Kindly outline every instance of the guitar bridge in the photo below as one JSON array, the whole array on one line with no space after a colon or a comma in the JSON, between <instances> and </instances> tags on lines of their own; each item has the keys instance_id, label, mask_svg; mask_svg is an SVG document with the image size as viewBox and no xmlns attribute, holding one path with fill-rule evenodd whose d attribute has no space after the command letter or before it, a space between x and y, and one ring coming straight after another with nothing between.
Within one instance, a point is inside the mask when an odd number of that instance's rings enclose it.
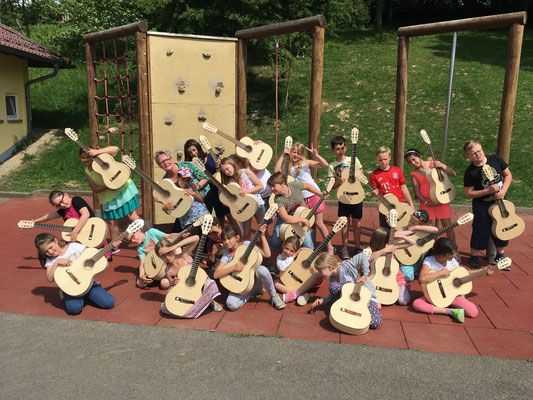
<instances>
[{"instance_id":1,"label":"guitar bridge","mask_svg":"<svg viewBox=\"0 0 533 400\"><path fill-rule=\"evenodd\" d=\"M77 278L71 271L67 269L66 272L69 277L77 284L80 285L81 282L77 279Z\"/></svg>"},{"instance_id":2,"label":"guitar bridge","mask_svg":"<svg viewBox=\"0 0 533 400\"><path fill-rule=\"evenodd\" d=\"M240 282L242 282L243 278L238 275L231 274L230 276L236 280Z\"/></svg>"},{"instance_id":3,"label":"guitar bridge","mask_svg":"<svg viewBox=\"0 0 533 400\"><path fill-rule=\"evenodd\" d=\"M452 191L452 188L449 188L440 192L441 195L447 194Z\"/></svg>"},{"instance_id":4,"label":"guitar bridge","mask_svg":"<svg viewBox=\"0 0 533 400\"><path fill-rule=\"evenodd\" d=\"M89 239L90 240L94 239L93 238L95 227L93 223L90 228Z\"/></svg>"},{"instance_id":5,"label":"guitar bridge","mask_svg":"<svg viewBox=\"0 0 533 400\"><path fill-rule=\"evenodd\" d=\"M379 286L376 286L376 290L378 290L382 292L388 293L392 293L392 289Z\"/></svg>"},{"instance_id":6,"label":"guitar bridge","mask_svg":"<svg viewBox=\"0 0 533 400\"><path fill-rule=\"evenodd\" d=\"M293 271L289 271L288 274L295 280L301 284L303 284L304 283L302 279L299 278Z\"/></svg>"},{"instance_id":7,"label":"guitar bridge","mask_svg":"<svg viewBox=\"0 0 533 400\"><path fill-rule=\"evenodd\" d=\"M114 174L111 178L111 181L113 181L119 177L122 172L121 170L118 170L115 175Z\"/></svg>"},{"instance_id":8,"label":"guitar bridge","mask_svg":"<svg viewBox=\"0 0 533 400\"><path fill-rule=\"evenodd\" d=\"M350 315L356 316L361 318L362 314L352 310L342 307L340 309L341 312L344 312Z\"/></svg>"},{"instance_id":9,"label":"guitar bridge","mask_svg":"<svg viewBox=\"0 0 533 400\"><path fill-rule=\"evenodd\" d=\"M174 206L173 209L175 209L182 203L183 199L184 198L180 198Z\"/></svg>"},{"instance_id":10,"label":"guitar bridge","mask_svg":"<svg viewBox=\"0 0 533 400\"><path fill-rule=\"evenodd\" d=\"M264 154L265 150L263 148L259 154L256 160L258 162L260 162Z\"/></svg>"},{"instance_id":11,"label":"guitar bridge","mask_svg":"<svg viewBox=\"0 0 533 400\"><path fill-rule=\"evenodd\" d=\"M514 229L518 224L515 223L515 224L509 226L502 229L502 232L506 232Z\"/></svg>"},{"instance_id":12,"label":"guitar bridge","mask_svg":"<svg viewBox=\"0 0 533 400\"><path fill-rule=\"evenodd\" d=\"M441 279L437 280L437 282L439 289L440 292L442 297L445 298L447 297L441 280L439 280Z\"/></svg>"},{"instance_id":13,"label":"guitar bridge","mask_svg":"<svg viewBox=\"0 0 533 400\"><path fill-rule=\"evenodd\" d=\"M359 192L344 192L344 195L349 196L354 196L359 194Z\"/></svg>"},{"instance_id":14,"label":"guitar bridge","mask_svg":"<svg viewBox=\"0 0 533 400\"><path fill-rule=\"evenodd\" d=\"M175 300L180 303L189 304L194 305L195 303L194 301L180 297L175 297Z\"/></svg>"},{"instance_id":15,"label":"guitar bridge","mask_svg":"<svg viewBox=\"0 0 533 400\"><path fill-rule=\"evenodd\" d=\"M246 203L242 208L237 211L237 214L241 214L242 213L248 208L250 204L248 203Z\"/></svg>"}]
</instances>

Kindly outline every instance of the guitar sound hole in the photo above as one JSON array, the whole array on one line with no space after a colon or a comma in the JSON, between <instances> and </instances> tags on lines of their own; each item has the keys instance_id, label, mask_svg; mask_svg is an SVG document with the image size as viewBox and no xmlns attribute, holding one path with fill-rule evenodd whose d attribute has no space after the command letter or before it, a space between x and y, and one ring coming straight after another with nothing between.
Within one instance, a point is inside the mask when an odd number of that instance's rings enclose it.
<instances>
[{"instance_id":1,"label":"guitar sound hole","mask_svg":"<svg viewBox=\"0 0 533 400\"><path fill-rule=\"evenodd\" d=\"M94 267L95 263L92 259L89 259L85 261L84 264L85 267L90 268Z\"/></svg>"},{"instance_id":2,"label":"guitar sound hole","mask_svg":"<svg viewBox=\"0 0 533 400\"><path fill-rule=\"evenodd\" d=\"M191 287L195 285L195 279L191 277L188 277L186 280L186 285L190 287Z\"/></svg>"}]
</instances>

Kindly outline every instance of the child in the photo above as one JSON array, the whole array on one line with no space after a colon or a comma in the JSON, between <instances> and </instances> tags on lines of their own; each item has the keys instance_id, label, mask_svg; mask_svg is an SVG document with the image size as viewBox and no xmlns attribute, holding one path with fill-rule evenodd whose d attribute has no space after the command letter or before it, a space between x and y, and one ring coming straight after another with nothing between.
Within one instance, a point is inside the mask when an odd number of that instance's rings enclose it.
<instances>
[{"instance_id":1,"label":"child","mask_svg":"<svg viewBox=\"0 0 533 400\"><path fill-rule=\"evenodd\" d=\"M236 155L231 155L221 160L220 169L222 181L223 184L228 184L232 182L239 184L241 189L241 194L254 194L257 202L258 206L255 216L256 221L259 225L261 223L265 213L265 207L264 202L260 194L264 188L261 181L249 167L247 160L244 159ZM251 221L249 220L242 223L243 238L249 238L251 235Z\"/></svg>"},{"instance_id":2,"label":"child","mask_svg":"<svg viewBox=\"0 0 533 400\"><path fill-rule=\"evenodd\" d=\"M341 233L343 246L341 252L341 259L348 259L349 255L347 245L349 238L350 225L351 227L356 249L360 249L360 232L359 225L363 215L363 203L355 204L345 204L338 200L338 216L346 216L348 219L347 227L342 229ZM351 160L346 154L346 142L343 136L336 136L331 139L330 146L335 156L335 161L330 164L330 178L340 178L344 169L350 168ZM362 165L356 156L356 173L362 170Z\"/></svg>"},{"instance_id":3,"label":"child","mask_svg":"<svg viewBox=\"0 0 533 400\"><path fill-rule=\"evenodd\" d=\"M54 282L54 273L56 269L66 267L79 257L86 247L78 242L74 242L66 243L47 233L40 233L35 238L34 243L38 251L38 257L42 266L46 269L46 275L49 282ZM114 299L99 283L94 282L90 290L82 296L76 297L67 295L60 290L60 297L63 302L64 310L70 315L75 315L80 314L87 301L102 309L111 309L114 305Z\"/></svg>"},{"instance_id":4,"label":"child","mask_svg":"<svg viewBox=\"0 0 533 400\"><path fill-rule=\"evenodd\" d=\"M385 146L381 146L376 153L376 159L378 166L370 175L370 184L375 195L384 195L390 193L394 194L400 202L408 203L414 209L414 205L405 181L404 175L402 171L399 167L390 165L391 155L391 150ZM380 222L380 226L384 227L388 226L386 218L383 214L379 213Z\"/></svg>"},{"instance_id":5,"label":"child","mask_svg":"<svg viewBox=\"0 0 533 400\"><path fill-rule=\"evenodd\" d=\"M178 283L177 277L179 269L193 263L193 252L199 241L199 237L195 235L186 238L177 243L173 240L168 238L164 238L160 240L156 247L156 253L167 264L166 277L161 280L161 287L167 289ZM220 295L216 282L207 277L202 290L202 295L192 307L184 318L197 319L210 304L214 312L223 311L220 305L213 300ZM161 305L161 312L167 315L171 315L167 309L164 302Z\"/></svg>"},{"instance_id":6,"label":"child","mask_svg":"<svg viewBox=\"0 0 533 400\"><path fill-rule=\"evenodd\" d=\"M431 168L439 168L445 173L450 176L456 176L455 171L451 168L439 161L427 160L429 161L422 160L421 155L416 149L408 149L405 154L405 160L414 168L410 174L415 192L415 196L419 201L419 209L428 212L429 220L434 223L437 228L441 229L452 224L451 220L452 216L452 210L450 204L434 204L430 197L430 182L428 177ZM447 232L447 237L455 243L455 237L454 230L452 229Z\"/></svg>"},{"instance_id":7,"label":"child","mask_svg":"<svg viewBox=\"0 0 533 400\"><path fill-rule=\"evenodd\" d=\"M493 239L496 249L495 263L504 258L504 249L508 245L508 241L500 240L491 233L492 220L488 211L491 205L493 205L496 199L504 199L505 196L512 182L512 175L507 163L496 155L492 155L486 156L480 143L475 140L469 140L464 145L464 153L467 158L471 162L464 174L464 191L466 196L472 199L472 207L474 218L472 225L472 232L470 241L471 255L469 262L469 266L476 269L481 267L480 258L484 252L488 247L490 236ZM494 182L488 182L482 174L482 168L486 163L492 168L496 178Z\"/></svg>"},{"instance_id":8,"label":"child","mask_svg":"<svg viewBox=\"0 0 533 400\"><path fill-rule=\"evenodd\" d=\"M270 296L273 307L279 310L285 308L285 304L276 291L272 277L268 269L262 265L258 265L255 271L255 280L253 288L250 291L239 294L229 293L226 302L227 308L231 311L236 311L249 301L251 298L261 294L263 289L266 289ZM239 262L232 266L228 265L232 260L239 245L248 245L249 241L241 242L240 232L236 232L232 226L228 225L224 227L224 249L219 263L214 272L214 278L219 279L232 273L242 271L243 265ZM259 250L266 259L271 256L270 248L265 236L267 225L263 224L258 228L261 232L260 245Z\"/></svg>"},{"instance_id":9,"label":"child","mask_svg":"<svg viewBox=\"0 0 533 400\"><path fill-rule=\"evenodd\" d=\"M454 244L448 238L438 238L431 251L432 255L425 258L422 267L419 278L421 284L429 283L437 279L449 276L450 272L459 266L458 260L454 257L456 249ZM441 308L433 306L430 302L423 297L418 298L414 300L412 305L415 310L422 313L433 314L443 314L450 315L456 322L463 323L465 315L471 318L477 317L479 313L477 306L468 300L463 296L457 296L451 305L457 308Z\"/></svg>"},{"instance_id":10,"label":"child","mask_svg":"<svg viewBox=\"0 0 533 400\"><path fill-rule=\"evenodd\" d=\"M188 212L184 215L176 219L179 223L175 223L173 231L179 231L184 229L203 215L207 214L208 212L207 208L204 202L204 198L200 192L194 189L192 171L188 168L178 168L177 179L177 186L182 189L193 198L193 202Z\"/></svg>"}]
</instances>

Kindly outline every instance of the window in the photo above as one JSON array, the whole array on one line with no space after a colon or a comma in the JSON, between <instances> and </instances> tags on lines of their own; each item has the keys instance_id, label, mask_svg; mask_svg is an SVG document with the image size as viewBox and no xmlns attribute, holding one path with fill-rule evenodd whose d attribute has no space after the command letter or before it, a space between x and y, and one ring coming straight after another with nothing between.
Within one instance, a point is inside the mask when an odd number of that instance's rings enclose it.
<instances>
[{"instance_id":1,"label":"window","mask_svg":"<svg viewBox=\"0 0 533 400\"><path fill-rule=\"evenodd\" d=\"M19 118L17 103L17 97L14 95L5 95L6 111L7 121L14 120L18 120Z\"/></svg>"}]
</instances>

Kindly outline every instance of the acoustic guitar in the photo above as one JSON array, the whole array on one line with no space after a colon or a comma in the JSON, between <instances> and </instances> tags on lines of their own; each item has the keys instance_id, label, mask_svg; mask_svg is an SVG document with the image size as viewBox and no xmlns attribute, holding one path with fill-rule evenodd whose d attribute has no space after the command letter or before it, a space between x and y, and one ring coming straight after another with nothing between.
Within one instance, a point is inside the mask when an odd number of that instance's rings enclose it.
<instances>
[{"instance_id":1,"label":"acoustic guitar","mask_svg":"<svg viewBox=\"0 0 533 400\"><path fill-rule=\"evenodd\" d=\"M122 158L122 162L129 167L132 171L136 173L154 188L153 193L156 200L161 203L166 204L170 204L171 208L162 208L165 213L175 218L179 218L185 215L190 209L193 203L193 197L188 194L182 189L177 187L172 180L166 178L158 183L150 176L139 168L136 168L136 161L131 157L125 154Z\"/></svg>"},{"instance_id":2,"label":"acoustic guitar","mask_svg":"<svg viewBox=\"0 0 533 400\"><path fill-rule=\"evenodd\" d=\"M92 217L87 220L85 224L78 234L76 240L87 247L98 247L105 240L107 233L107 225L103 219L95 217ZM16 227L23 229L42 228L55 231L60 231L63 240L70 242L71 240L71 233L79 220L74 218L70 218L65 221L63 225L43 223L36 223L31 220L19 220Z\"/></svg>"},{"instance_id":3,"label":"acoustic guitar","mask_svg":"<svg viewBox=\"0 0 533 400\"><path fill-rule=\"evenodd\" d=\"M389 305L393 304L398 300L399 294L399 286L397 282L396 277L400 267L398 262L391 253L381 256L374 260L373 265L374 272L371 281L373 282L376 289L376 297L379 303L385 305ZM388 223L390 227L389 244L393 243L394 234L397 224L397 211L394 209L389 210Z\"/></svg>"},{"instance_id":4,"label":"acoustic guitar","mask_svg":"<svg viewBox=\"0 0 533 400\"><path fill-rule=\"evenodd\" d=\"M256 244L261 235L261 231L257 230L252 239L247 245L241 245L235 250L235 254L232 260L227 264L233 266L240 262L243 266L242 272L232 272L224 277L220 278L220 282L230 293L240 294L248 291L253 288L255 280L255 272L256 268L263 260L262 255ZM276 204L268 209L261 224L260 225L267 223L271 220L278 210L278 205Z\"/></svg>"},{"instance_id":5,"label":"acoustic guitar","mask_svg":"<svg viewBox=\"0 0 533 400\"><path fill-rule=\"evenodd\" d=\"M494 205L490 206L489 213L493 221L492 228L492 232L498 239L507 241L514 239L522 234L525 229L525 224L522 218L517 215L514 204L510 201L502 199L496 199ZM482 168L482 173L488 182L494 183L496 178L495 172L491 166L485 163Z\"/></svg>"},{"instance_id":6,"label":"acoustic guitar","mask_svg":"<svg viewBox=\"0 0 533 400\"><path fill-rule=\"evenodd\" d=\"M213 218L210 214L206 214L203 219L202 224L202 234L199 242L195 250L192 265L181 267L178 271L176 285L169 289L165 297L165 305L168 311L172 314L179 317L184 317L201 297L204 284L208 277L206 272L202 268L198 268L204 255L204 250L206 239L212 227Z\"/></svg>"},{"instance_id":7,"label":"acoustic guitar","mask_svg":"<svg viewBox=\"0 0 533 400\"><path fill-rule=\"evenodd\" d=\"M446 173L441 168L431 168L428 176L430 184L430 197L434 204L448 204L452 202L455 197L455 187ZM437 160L433 151L430 138L425 129L420 130L420 135L422 139L427 145L431 154L432 159L436 161Z\"/></svg>"},{"instance_id":8,"label":"acoustic guitar","mask_svg":"<svg viewBox=\"0 0 533 400\"><path fill-rule=\"evenodd\" d=\"M115 160L115 158L109 154L101 154L93 158L92 164L91 166L93 170L101 176L104 184L109 190L116 190L125 185L130 177L131 173L130 169L124 164ZM64 132L66 136L70 138L75 143L87 153L90 148L80 143L78 134L72 128L66 128Z\"/></svg>"},{"instance_id":9,"label":"acoustic guitar","mask_svg":"<svg viewBox=\"0 0 533 400\"><path fill-rule=\"evenodd\" d=\"M449 231L458 226L472 222L473 218L473 213L466 213L459 218L455 223L441 229L437 232L433 233L423 232L415 232L412 236L416 241L416 243L405 248L398 249L394 253L397 260L404 265L413 265L426 253L433 247L436 239L444 233Z\"/></svg>"},{"instance_id":10,"label":"acoustic guitar","mask_svg":"<svg viewBox=\"0 0 533 400\"><path fill-rule=\"evenodd\" d=\"M423 290L424 295L435 307L446 308L452 303L458 295L465 295L471 292L473 287L472 281L482 276L488 275L489 271L496 269L501 270L510 267L512 262L510 258L506 257L498 261L496 266L485 267L475 272L469 272L465 267L458 267L450 271L450 276L443 278L439 278L431 282L427 283L421 285Z\"/></svg>"},{"instance_id":11,"label":"acoustic guitar","mask_svg":"<svg viewBox=\"0 0 533 400\"><path fill-rule=\"evenodd\" d=\"M344 169L341 176L342 182L337 190L337 198L341 203L354 205L361 203L365 197L365 193L361 183L356 176L356 152L359 133L358 129L354 127L351 132L351 141L352 145L351 158L351 163L349 169Z\"/></svg>"},{"instance_id":12,"label":"acoustic guitar","mask_svg":"<svg viewBox=\"0 0 533 400\"><path fill-rule=\"evenodd\" d=\"M239 140L236 139L230 135L220 130L217 127L205 121L202 125L203 129L213 134L217 134L236 145L236 154L241 157L248 159L252 167L258 170L265 169L270 163L273 153L271 146L261 141L255 141L249 137L244 137Z\"/></svg>"},{"instance_id":13,"label":"acoustic guitar","mask_svg":"<svg viewBox=\"0 0 533 400\"><path fill-rule=\"evenodd\" d=\"M368 331L371 320L371 315L368 306L371 299L371 291L367 288L363 282L354 282L352 283L345 283L342 287L341 292L341 296L331 307L329 317L330 323L337 329L342 332L354 335L360 335L364 334ZM371 249L367 248L362 251L368 258L371 254Z\"/></svg>"},{"instance_id":14,"label":"acoustic guitar","mask_svg":"<svg viewBox=\"0 0 533 400\"><path fill-rule=\"evenodd\" d=\"M385 215L389 215L391 210L395 210L397 217L397 228L401 228L405 227L409 224L412 217L415 211L413 207L406 203L400 202L396 196L392 193L388 193L384 195L378 195L379 202L378 209L381 214Z\"/></svg>"},{"instance_id":15,"label":"acoustic guitar","mask_svg":"<svg viewBox=\"0 0 533 400\"><path fill-rule=\"evenodd\" d=\"M293 142L292 136L286 136L284 146L284 152L282 156L283 158L280 172L286 177L288 183L294 181L294 177L290 176L289 174L290 156L285 152L291 149ZM269 198L269 206L272 206L275 202L275 194L271 194Z\"/></svg>"},{"instance_id":16,"label":"acoustic guitar","mask_svg":"<svg viewBox=\"0 0 533 400\"><path fill-rule=\"evenodd\" d=\"M249 220L255 215L258 206L256 198L250 194L241 195L241 189L239 184L232 182L227 185L223 184L214 177L205 167L203 163L200 159L196 158L192 161L208 178L211 183L216 186L219 191L219 200L230 209L230 212L234 219L239 222L244 222Z\"/></svg>"},{"instance_id":17,"label":"acoustic guitar","mask_svg":"<svg viewBox=\"0 0 533 400\"><path fill-rule=\"evenodd\" d=\"M69 266L60 266L55 269L54 274L54 280L58 287L65 293L71 296L78 297L83 295L91 289L96 275L104 271L107 266L107 260L104 255L111 250L111 243L101 249L86 248L77 259L73 261ZM144 222L141 218L129 224L125 232L121 233L118 239L123 240L123 239L139 230L144 226Z\"/></svg>"},{"instance_id":18,"label":"acoustic guitar","mask_svg":"<svg viewBox=\"0 0 533 400\"><path fill-rule=\"evenodd\" d=\"M320 245L313 250L303 247L299 250L294 260L285 271L282 272L280 276L280 280L286 287L290 291L294 291L298 289L306 282L307 282L316 271L314 267L314 262L320 253L326 250L328 244L336 233L343 229L347 222L347 218L343 216L338 218L331 231Z\"/></svg>"},{"instance_id":19,"label":"acoustic guitar","mask_svg":"<svg viewBox=\"0 0 533 400\"><path fill-rule=\"evenodd\" d=\"M205 136L201 135L199 137L199 142L204 152L210 154L213 160L215 161L217 168L219 168L220 162L220 155L216 153L208 140Z\"/></svg>"}]
</instances>

